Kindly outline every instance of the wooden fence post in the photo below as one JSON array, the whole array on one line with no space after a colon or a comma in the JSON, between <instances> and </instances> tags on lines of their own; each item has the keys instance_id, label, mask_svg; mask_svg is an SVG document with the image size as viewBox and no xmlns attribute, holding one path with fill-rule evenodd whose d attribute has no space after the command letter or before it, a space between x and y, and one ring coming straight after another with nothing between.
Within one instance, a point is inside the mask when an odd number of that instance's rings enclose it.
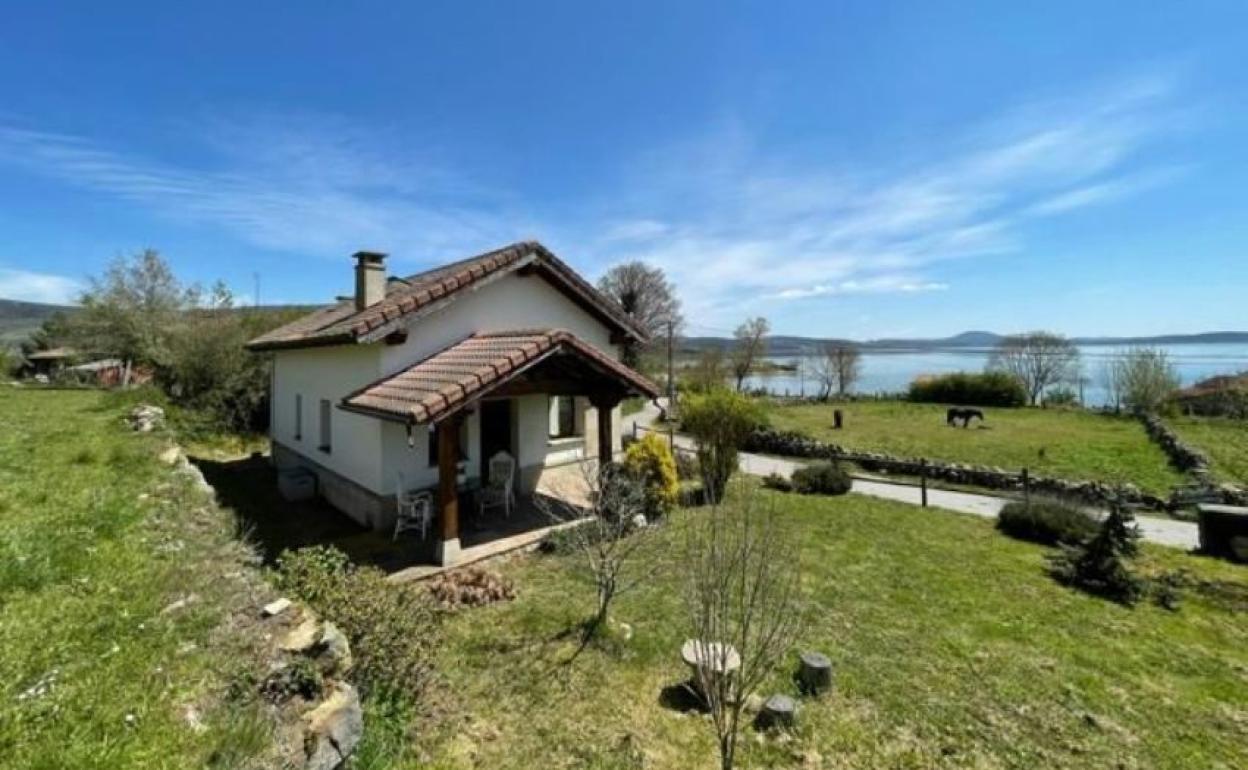
<instances>
[{"instance_id":1,"label":"wooden fence post","mask_svg":"<svg viewBox=\"0 0 1248 770\"><path fill-rule=\"evenodd\" d=\"M920 459L921 500L922 507L928 507L928 499L927 480L928 472L927 468L928 464L926 458Z\"/></svg>"}]
</instances>

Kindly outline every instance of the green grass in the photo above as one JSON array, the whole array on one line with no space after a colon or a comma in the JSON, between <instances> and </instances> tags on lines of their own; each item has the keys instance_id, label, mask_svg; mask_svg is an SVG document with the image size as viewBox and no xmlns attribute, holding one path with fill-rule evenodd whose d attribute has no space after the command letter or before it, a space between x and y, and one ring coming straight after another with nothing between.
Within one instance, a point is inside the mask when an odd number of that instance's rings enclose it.
<instances>
[{"instance_id":1,"label":"green grass","mask_svg":"<svg viewBox=\"0 0 1248 770\"><path fill-rule=\"evenodd\" d=\"M1150 442L1141 424L1132 418L1102 415L1076 410L1023 408L1018 409L984 408L986 422L975 421L968 430L946 426L944 406L893 401L834 404L769 405L767 412L774 428L798 431L818 439L860 450L870 450L905 456L1000 467L1011 470L1027 467L1032 473L1081 480L1098 480L1118 483L1131 482L1148 491L1164 495L1184 477L1171 467L1161 450ZM833 429L832 411L838 407L845 413L845 427L839 431Z\"/></svg>"},{"instance_id":2,"label":"green grass","mask_svg":"<svg viewBox=\"0 0 1248 770\"><path fill-rule=\"evenodd\" d=\"M1220 480L1248 486L1248 421L1223 418L1179 417L1167 419L1167 423L1186 442L1202 450L1212 461L1211 471Z\"/></svg>"},{"instance_id":3,"label":"green grass","mask_svg":"<svg viewBox=\"0 0 1248 770\"><path fill-rule=\"evenodd\" d=\"M6 768L239 767L268 749L268 722L244 702L228 702L225 691L238 673L257 665L242 634L226 630L257 593L241 563L247 552L233 538L232 520L156 459L165 439L131 433L123 424L121 406L97 391L8 390L0 398L0 667L0 755ZM203 727L193 727L185 717L189 707L199 713ZM161 611L180 598L189 601L182 609Z\"/></svg>"},{"instance_id":4,"label":"green grass","mask_svg":"<svg viewBox=\"0 0 1248 770\"><path fill-rule=\"evenodd\" d=\"M791 742L745 740L740 767L926 768L931 767L1233 767L1248 764L1248 589L1243 568L1146 546L1140 567L1150 573L1179 567L1221 586L1219 595L1190 594L1177 614L1146 603L1131 610L1060 587L1044 574L1045 548L1012 540L994 530L991 522L860 497L820 498L762 492L803 535L804 597L810 622L788 658L763 689L794 694L790 676L798 649L821 649L834 659L836 690L820 701L802 701L798 734ZM702 718L660 706L660 693L686 676L676 650L687 634L675 548L660 548L668 560L653 580L637 593L623 597L612 616L635 629L631 642L616 636L576 656L567 632L591 612L592 589L568 557L534 555L513 559L500 568L518 587L516 601L458 613L450 620L438 667L444 680L444 698L405 744L391 720L365 745L362 767L517 768L713 768L712 727ZM697 513L682 511L665 536L678 540L681 518Z\"/></svg>"}]
</instances>

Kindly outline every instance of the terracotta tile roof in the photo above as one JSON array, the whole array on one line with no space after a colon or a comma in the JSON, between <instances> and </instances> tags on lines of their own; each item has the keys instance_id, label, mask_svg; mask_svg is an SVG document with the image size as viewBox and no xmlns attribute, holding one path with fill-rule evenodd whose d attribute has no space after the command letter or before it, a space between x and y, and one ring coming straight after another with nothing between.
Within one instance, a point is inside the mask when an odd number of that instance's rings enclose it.
<instances>
[{"instance_id":1,"label":"terracotta tile roof","mask_svg":"<svg viewBox=\"0 0 1248 770\"><path fill-rule=\"evenodd\" d=\"M385 299L358 312L352 298L320 309L252 340L246 345L252 351L373 342L402 327L407 317L497 275L524 268L539 272L558 288L619 333L645 340L645 334L637 328L616 303L598 291L561 260L538 242L525 241L401 279L393 278L387 282Z\"/></svg>"},{"instance_id":2,"label":"terracotta tile roof","mask_svg":"<svg viewBox=\"0 0 1248 770\"><path fill-rule=\"evenodd\" d=\"M578 361L619 382L622 390L654 398L659 394L658 388L645 377L611 358L595 347L564 330L522 330L476 334L404 370L365 387L343 399L343 408L385 418L417 423L433 422L451 414L510 381L535 364L557 355L575 356Z\"/></svg>"}]
</instances>

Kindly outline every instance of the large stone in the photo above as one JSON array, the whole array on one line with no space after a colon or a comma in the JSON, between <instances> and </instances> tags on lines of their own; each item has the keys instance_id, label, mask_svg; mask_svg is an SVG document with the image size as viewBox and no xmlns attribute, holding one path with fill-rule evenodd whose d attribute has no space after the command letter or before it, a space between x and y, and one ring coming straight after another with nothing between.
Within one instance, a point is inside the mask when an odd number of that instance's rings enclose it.
<instances>
[{"instance_id":1,"label":"large stone","mask_svg":"<svg viewBox=\"0 0 1248 770\"><path fill-rule=\"evenodd\" d=\"M279 645L281 649L287 652L302 654L311 652L321 639L321 623L316 617L308 617L298 626L287 634L282 640Z\"/></svg>"},{"instance_id":2,"label":"large stone","mask_svg":"<svg viewBox=\"0 0 1248 770\"><path fill-rule=\"evenodd\" d=\"M353 665L353 658L349 642L345 634L332 623L326 622L322 627L319 641L316 647L317 653L316 658L324 674L331 675L341 675L350 670Z\"/></svg>"},{"instance_id":3,"label":"large stone","mask_svg":"<svg viewBox=\"0 0 1248 770\"><path fill-rule=\"evenodd\" d=\"M273 617L281 614L288 610L293 604L288 598L282 597L264 606L261 611L262 617Z\"/></svg>"},{"instance_id":4,"label":"large stone","mask_svg":"<svg viewBox=\"0 0 1248 770\"><path fill-rule=\"evenodd\" d=\"M304 746L307 770L335 770L341 766L354 750L362 737L364 727L362 710L357 692L350 684L338 683L330 692L327 698L305 716Z\"/></svg>"}]
</instances>

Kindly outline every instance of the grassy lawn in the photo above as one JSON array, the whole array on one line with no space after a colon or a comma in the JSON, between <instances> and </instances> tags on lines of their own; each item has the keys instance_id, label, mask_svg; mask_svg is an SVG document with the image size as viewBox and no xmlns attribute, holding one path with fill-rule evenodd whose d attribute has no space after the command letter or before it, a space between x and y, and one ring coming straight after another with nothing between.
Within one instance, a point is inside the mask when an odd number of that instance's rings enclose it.
<instances>
[{"instance_id":1,"label":"grassy lawn","mask_svg":"<svg viewBox=\"0 0 1248 770\"><path fill-rule=\"evenodd\" d=\"M255 573L242 568L246 552L233 538L233 521L157 460L163 439L131 433L121 420L123 408L98 392L6 389L0 397L0 754L5 768L235 767L265 752L269 739L265 719L249 707L223 699L230 680L253 661L251 649L230 624L256 597Z\"/></svg>"},{"instance_id":2,"label":"grassy lawn","mask_svg":"<svg viewBox=\"0 0 1248 770\"><path fill-rule=\"evenodd\" d=\"M1212 462L1212 471L1218 479L1239 484L1248 484L1248 421L1219 418L1177 417L1166 421L1183 440L1205 452Z\"/></svg>"},{"instance_id":3,"label":"grassy lawn","mask_svg":"<svg viewBox=\"0 0 1248 770\"><path fill-rule=\"evenodd\" d=\"M1074 410L985 408L986 421L965 429L946 426L944 406L885 401L838 404L770 405L767 411L775 428L796 431L855 449L880 451L892 454L1015 469L1027 467L1034 473L1074 479L1133 483L1148 491L1162 495L1184 478L1169 465L1162 451L1150 442L1142 426L1135 419L1100 415ZM832 411L837 407L845 412L845 426L840 432L833 429Z\"/></svg>"},{"instance_id":4,"label":"grassy lawn","mask_svg":"<svg viewBox=\"0 0 1248 770\"><path fill-rule=\"evenodd\" d=\"M746 737L741 767L919 768L924 767L1241 767L1248 763L1248 589L1243 568L1149 546L1141 560L1144 571L1181 568L1220 585L1220 591L1187 595L1178 614L1147 604L1127 609L1059 587L1043 571L1045 549L1005 538L986 521L860 497L816 498L765 493L782 516L801 528L809 622L798 647L823 650L834 659L836 690L821 701L804 701L797 736L788 742ZM621 601L613 616L635 630L630 642L617 636L574 657L575 642L564 635L591 610L592 590L567 557L535 555L515 558L500 569L517 584L517 600L454 615L439 664L446 690L437 721L425 724L410 744L380 731L365 748L360 767L527 767L678 768L715 766L711 726L703 718L661 706L660 693L686 676L676 652L685 634L679 565L669 561L650 584ZM793 694L791 658L764 689ZM678 538L681 517L697 514L681 511L666 536Z\"/></svg>"}]
</instances>

